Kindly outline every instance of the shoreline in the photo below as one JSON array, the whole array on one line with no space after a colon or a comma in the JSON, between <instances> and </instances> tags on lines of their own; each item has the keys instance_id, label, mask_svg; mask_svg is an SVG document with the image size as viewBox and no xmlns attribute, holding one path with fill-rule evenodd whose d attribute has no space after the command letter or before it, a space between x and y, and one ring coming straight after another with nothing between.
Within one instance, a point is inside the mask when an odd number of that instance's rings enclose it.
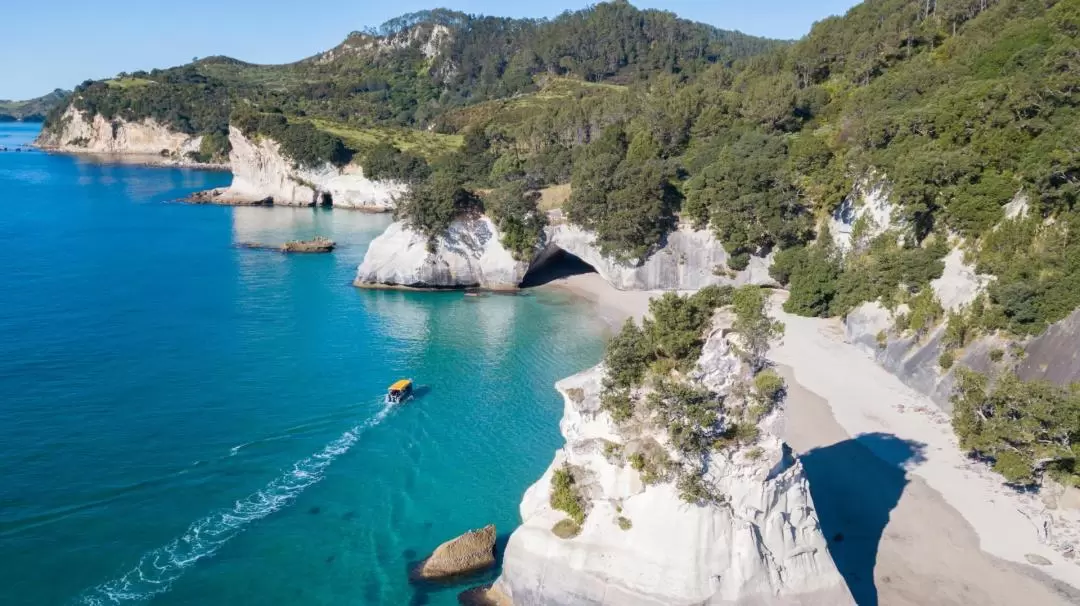
<instances>
[{"instance_id":1,"label":"shoreline","mask_svg":"<svg viewBox=\"0 0 1080 606\"><path fill-rule=\"evenodd\" d=\"M31 143L27 146L47 154L66 155L78 157L105 164L119 164L148 167L167 168L180 168L218 172L231 172L231 165L227 163L205 163L188 160L176 159L159 156L152 154L109 152L99 152Z\"/></svg>"},{"instance_id":2,"label":"shoreline","mask_svg":"<svg viewBox=\"0 0 1080 606\"><path fill-rule=\"evenodd\" d=\"M832 476L810 483L818 509L836 513L849 527L844 547L844 532L826 538L838 544L834 558L840 566L847 550L855 549L855 557L844 565L856 568L862 579L849 579L852 590L873 591L883 604L976 603L996 606L1080 603L1080 567L1039 539L1039 514L1048 515L1037 495L1020 495L1005 487L986 465L968 460L959 449L948 418L927 398L905 387L900 380L843 339L843 332L836 322L788 315L778 308L783 295L774 298L774 315L788 327L783 341L768 354L789 385L788 423L781 435L810 467L827 452L840 453L824 467ZM564 292L588 301L615 331L628 318L640 319L648 312L648 300L659 292L617 290L594 273L560 278L536 287ZM1054 512L1066 520L1054 528L1067 539L1069 521L1080 518L1080 511ZM884 494L896 500L871 509L864 505ZM902 457L895 447L911 443L913 455ZM879 490L859 491L860 487L877 484ZM871 552L857 550L860 543Z\"/></svg>"}]
</instances>

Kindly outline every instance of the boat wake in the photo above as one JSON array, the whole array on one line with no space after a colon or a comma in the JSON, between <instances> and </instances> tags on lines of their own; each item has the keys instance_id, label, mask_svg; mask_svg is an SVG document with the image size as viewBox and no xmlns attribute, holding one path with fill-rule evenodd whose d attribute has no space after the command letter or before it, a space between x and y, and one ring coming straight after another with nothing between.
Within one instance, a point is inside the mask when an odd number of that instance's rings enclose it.
<instances>
[{"instance_id":1,"label":"boat wake","mask_svg":"<svg viewBox=\"0 0 1080 606\"><path fill-rule=\"evenodd\" d=\"M363 431L381 423L395 406L388 402L379 412L362 423L353 427L318 452L296 463L288 470L258 491L236 502L232 508L215 512L193 523L182 536L143 555L135 566L121 576L90 589L77 599L77 603L94 606L144 601L169 590L172 583L182 575L186 569L201 559L211 556L223 545L242 531L250 523L261 519L287 506L303 491L323 478L325 471L334 460L349 450L358 440Z\"/></svg>"}]
</instances>

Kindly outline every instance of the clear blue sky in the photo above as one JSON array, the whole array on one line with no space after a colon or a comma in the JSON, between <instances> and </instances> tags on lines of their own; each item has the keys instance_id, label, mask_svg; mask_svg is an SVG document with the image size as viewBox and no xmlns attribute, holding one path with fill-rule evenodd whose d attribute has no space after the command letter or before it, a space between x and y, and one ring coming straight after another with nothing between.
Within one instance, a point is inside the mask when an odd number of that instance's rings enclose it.
<instances>
[{"instance_id":1,"label":"clear blue sky","mask_svg":"<svg viewBox=\"0 0 1080 606\"><path fill-rule=\"evenodd\" d=\"M0 27L0 99L30 99L58 87L68 89L86 79L108 77L120 72L183 64L195 56L226 55L256 63L280 63L294 61L335 46L351 31L377 25L401 14L443 5L467 13L517 17L548 17L592 3L582 0L536 0L521 2L504 0L206 0L43 0L4 2L4 23ZM632 0L637 7L667 9L689 19L757 35L781 38L798 38L807 33L813 22L830 15L846 12L857 0Z\"/></svg>"}]
</instances>

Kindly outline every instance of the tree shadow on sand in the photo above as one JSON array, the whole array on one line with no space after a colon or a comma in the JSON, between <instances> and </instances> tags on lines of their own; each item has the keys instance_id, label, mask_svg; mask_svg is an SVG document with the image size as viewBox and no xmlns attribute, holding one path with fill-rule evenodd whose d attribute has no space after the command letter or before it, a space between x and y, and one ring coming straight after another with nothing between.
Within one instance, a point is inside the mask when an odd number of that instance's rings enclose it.
<instances>
[{"instance_id":1,"label":"tree shadow on sand","mask_svg":"<svg viewBox=\"0 0 1080 606\"><path fill-rule=\"evenodd\" d=\"M874 573L880 541L892 510L897 504L908 482L905 470L924 460L925 444L906 440L884 433L869 433L808 451L800 457L810 484L810 490L831 555L859 606L877 606L879 602Z\"/></svg>"}]
</instances>

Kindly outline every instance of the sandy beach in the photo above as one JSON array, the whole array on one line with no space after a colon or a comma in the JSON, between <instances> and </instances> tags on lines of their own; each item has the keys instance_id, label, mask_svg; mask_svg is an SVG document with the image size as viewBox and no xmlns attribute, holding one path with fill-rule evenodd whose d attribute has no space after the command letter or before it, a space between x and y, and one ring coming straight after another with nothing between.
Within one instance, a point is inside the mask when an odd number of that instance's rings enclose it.
<instances>
[{"instance_id":1,"label":"sandy beach","mask_svg":"<svg viewBox=\"0 0 1080 606\"><path fill-rule=\"evenodd\" d=\"M627 318L639 319L647 314L649 301L653 296L662 295L663 291L621 291L614 288L595 273L587 273L554 279L540 287L569 293L590 301L594 306L599 316L614 329L620 328Z\"/></svg>"},{"instance_id":2,"label":"sandy beach","mask_svg":"<svg viewBox=\"0 0 1080 606\"><path fill-rule=\"evenodd\" d=\"M1042 529L1049 528L1060 545L1078 525L1073 523L1074 512L1049 512L1036 495L1021 495L1001 485L1001 480L983 465L967 459L959 450L947 416L926 398L914 392L858 350L845 342L839 321L803 318L782 313L776 300L775 314L786 324L785 338L769 355L789 384L786 428L783 437L804 462L830 551L861 605L1051 605L1080 603L1080 566L1039 537ZM617 291L594 273L557 279L544 286L570 292L595 303L598 315L614 326L647 313L649 299L657 293Z\"/></svg>"}]
</instances>

